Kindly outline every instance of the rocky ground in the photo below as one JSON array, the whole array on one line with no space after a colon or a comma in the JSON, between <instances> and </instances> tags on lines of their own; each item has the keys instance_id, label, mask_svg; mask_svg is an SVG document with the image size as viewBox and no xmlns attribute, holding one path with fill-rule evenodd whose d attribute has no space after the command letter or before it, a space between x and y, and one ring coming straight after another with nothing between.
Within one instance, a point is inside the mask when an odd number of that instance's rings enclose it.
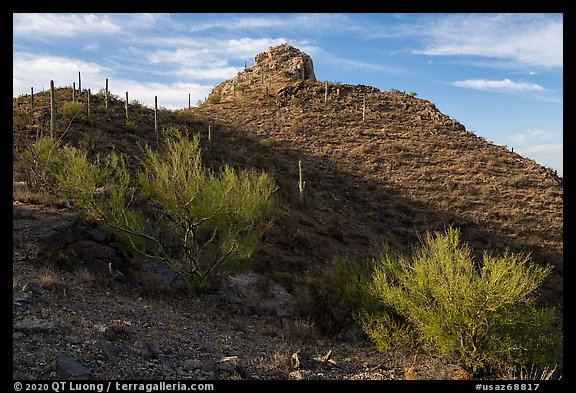
<instances>
[{"instance_id":1,"label":"rocky ground","mask_svg":"<svg viewBox=\"0 0 576 393\"><path fill-rule=\"evenodd\" d=\"M106 232L74 218L73 210L60 206L41 205L13 200L13 379L189 379L202 380L225 379L280 380L292 379L373 380L467 378L466 373L458 367L420 354L415 360L413 354L395 355L380 353L356 331L337 338L321 336L310 323L290 317L291 296L281 287L252 272L245 272L226 278L218 291L192 298L167 287L170 277L161 269L152 270L146 268L124 275L114 268L126 257ZM75 266L66 265L71 255L75 257Z\"/></svg>"}]
</instances>

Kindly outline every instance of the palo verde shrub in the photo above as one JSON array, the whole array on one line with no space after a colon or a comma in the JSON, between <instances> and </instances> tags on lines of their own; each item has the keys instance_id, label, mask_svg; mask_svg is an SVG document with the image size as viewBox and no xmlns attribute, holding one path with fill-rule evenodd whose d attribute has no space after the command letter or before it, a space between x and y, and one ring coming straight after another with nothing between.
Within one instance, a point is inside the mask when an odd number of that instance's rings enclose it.
<instances>
[{"instance_id":1,"label":"palo verde shrub","mask_svg":"<svg viewBox=\"0 0 576 393\"><path fill-rule=\"evenodd\" d=\"M451 227L445 234L426 234L419 250L409 257L396 257L386 254L376 263L368 290L384 308L379 312L363 312L356 317L365 332L381 350L397 348L399 343L428 342L442 355L458 359L464 367L476 374L502 368L531 364L541 368L548 367L552 361L554 312L550 310L537 308L534 304L534 292L552 269L529 263L529 256L506 253L499 258L485 253L480 264L474 264L469 247L459 245L459 231Z\"/></svg>"},{"instance_id":2,"label":"palo verde shrub","mask_svg":"<svg viewBox=\"0 0 576 393\"><path fill-rule=\"evenodd\" d=\"M26 173L27 181L32 189L40 191L50 191L54 182L53 173L62 165L60 153L61 153L61 148L58 143L53 137L47 136L42 136L37 139L30 147L22 152L22 157L26 164L27 169Z\"/></svg>"},{"instance_id":3,"label":"palo verde shrub","mask_svg":"<svg viewBox=\"0 0 576 393\"><path fill-rule=\"evenodd\" d=\"M92 162L88 161L86 153L72 147L61 148L62 170L54 171L54 188L59 195L72 199L88 218L105 224L122 234L135 251L146 257L160 259L186 283L191 293L203 286L227 264L250 257L257 248L261 236L270 224L274 214L276 184L268 174L249 171L237 171L227 166L218 174L202 166L198 135L190 137L174 129L164 131L164 144L158 151L146 146L135 176L129 170L125 157L113 153L103 159L96 157Z\"/></svg>"}]
</instances>

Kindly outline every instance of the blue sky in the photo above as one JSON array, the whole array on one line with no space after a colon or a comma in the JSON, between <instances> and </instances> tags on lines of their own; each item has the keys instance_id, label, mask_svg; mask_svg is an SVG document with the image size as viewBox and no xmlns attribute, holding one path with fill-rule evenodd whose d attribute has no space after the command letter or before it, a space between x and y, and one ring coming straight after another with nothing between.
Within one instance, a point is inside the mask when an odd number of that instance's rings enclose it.
<instances>
[{"instance_id":1,"label":"blue sky","mask_svg":"<svg viewBox=\"0 0 576 393\"><path fill-rule=\"evenodd\" d=\"M295 46L312 56L318 80L375 86L381 90L399 89L433 102L439 110L460 122L469 130L496 144L513 147L515 151L563 174L563 14L413 14L356 13L250 14L49 14L13 13L13 96L29 93L32 86L35 92L48 88L51 78L58 87L77 83L78 71L82 76L82 87L99 91L108 77L111 92L123 98L127 90L130 98L151 107L157 95L159 106L174 109L187 107L189 93L193 104L207 96L211 89L253 63L255 56L273 46L285 43Z\"/></svg>"}]
</instances>

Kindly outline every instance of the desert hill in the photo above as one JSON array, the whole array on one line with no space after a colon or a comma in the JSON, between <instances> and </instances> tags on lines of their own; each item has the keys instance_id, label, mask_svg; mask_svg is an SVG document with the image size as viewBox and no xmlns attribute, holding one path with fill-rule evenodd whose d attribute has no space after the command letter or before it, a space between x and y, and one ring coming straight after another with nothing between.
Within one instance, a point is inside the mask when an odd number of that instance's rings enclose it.
<instances>
[{"instance_id":1,"label":"desert hill","mask_svg":"<svg viewBox=\"0 0 576 393\"><path fill-rule=\"evenodd\" d=\"M204 163L216 168L226 163L239 168L256 168L270 173L278 183L282 215L266 235L252 266L253 271L280 284L295 296L303 279L320 274L334 257L343 257L361 265L385 249L407 253L425 231L440 231L452 225L461 229L463 238L479 255L483 252L529 252L534 262L554 265L554 271L544 284L539 302L563 310L563 182L553 171L476 135L429 102L398 91L381 91L375 87L318 81L311 57L293 47L282 44L256 56L254 64L216 87L201 106L174 111L159 110L159 127L173 126L201 133ZM72 260L106 254L116 269L123 270L122 259L130 259L103 231L72 219L73 209L23 190L25 177L18 153L48 128L49 94L35 94L35 111L31 112L29 95L14 98L14 292L19 296L30 291L24 287L40 280L38 271L45 273L44 260L69 266ZM145 355L145 346L135 339L151 333L149 340L161 340L146 329L146 323L114 330L115 337L102 340L103 329L87 329L100 339L98 346L85 347L80 327L94 323L85 313L91 307L78 306L80 310L64 324L65 315L44 329L52 350L38 356L46 366L29 366L34 360L15 359L14 370L32 377L52 378L59 368L50 365L57 355L54 348L72 347L85 349L95 377L106 378L115 375L105 364L112 346L121 347L125 341L134 347L154 371L140 376L155 378L165 372L172 376L229 377L220 359L238 355L241 350L219 340L219 348L201 348L202 358L182 355L176 342L183 332L176 326L190 321L166 322L172 330L160 342L150 344L160 355ZM91 118L59 119L59 132L64 142L87 149L93 155L113 150L137 156L139 143L156 144L153 110L136 103L130 103L130 126L125 125L123 102L115 96L105 110L102 94L93 94ZM130 291L111 302L109 286L93 285L98 279L73 280L74 274L63 272L58 284L43 287L14 311L15 322L40 312L42 321L48 318L42 306L68 302L61 294L63 287L80 299L80 291L102 300L108 309L117 304L132 320L145 318L145 314L130 314ZM241 377L280 378L288 376L291 346L285 343L290 334L278 333L269 345L279 340L286 344L285 354L268 348L263 358L275 356L278 363L262 372L262 362L244 361L229 368ZM215 317L201 316L208 335L220 332L217 320L254 341L254 335L272 329L262 317L248 326L247 316L233 316L213 310ZM20 328L16 353L41 346L25 328ZM454 378L454 374L428 365L420 378ZM178 305L167 303L154 310L154 318L161 319L162 307L184 320ZM161 359L199 360L200 368L171 365ZM297 162L301 161L305 185L303 202L299 199ZM58 88L58 106L71 99L71 88ZM75 344L55 337L62 325L76 334L61 334L63 338L74 337ZM201 300L186 300L191 308L201 313ZM398 371L379 374L388 378L409 378ZM347 377L361 375L361 368L349 367ZM106 311L97 306L96 319L106 320ZM120 356L133 357L134 353L120 348ZM327 377L339 379L347 376L337 371ZM349 346L361 346L356 336ZM125 270L129 288L133 277ZM63 235L75 227L75 236ZM107 274L96 268L91 275ZM86 90L78 100L86 103ZM130 371L119 372L119 376L130 376ZM51 242L69 236L70 241ZM331 348L327 343L316 353ZM196 370L213 367L204 374ZM92 253L84 247L95 247Z\"/></svg>"},{"instance_id":2,"label":"desert hill","mask_svg":"<svg viewBox=\"0 0 576 393\"><path fill-rule=\"evenodd\" d=\"M369 86L316 82L313 70L307 70L311 63L309 56L290 46L279 46L257 56L254 65L215 88L212 94L220 96L219 103L207 103L191 112L221 129L241 131L266 146L266 153L251 154L253 163L277 175L282 190L294 198L297 194L297 161L302 160L307 179L308 209L301 219L309 221L302 230L308 238L331 230L345 241L356 243L359 247L342 247L328 235L319 243L337 247L333 252L372 254L384 244L400 250L417 241L417 235L426 230L441 230L450 223L460 227L466 240L479 249L529 251L537 262L555 264L562 271L563 232L563 184L553 171L467 131L463 125L437 110L434 104L398 91L384 92ZM288 63L294 65L285 70L277 64ZM310 248L320 253L325 246ZM315 223L310 217L320 217Z\"/></svg>"}]
</instances>

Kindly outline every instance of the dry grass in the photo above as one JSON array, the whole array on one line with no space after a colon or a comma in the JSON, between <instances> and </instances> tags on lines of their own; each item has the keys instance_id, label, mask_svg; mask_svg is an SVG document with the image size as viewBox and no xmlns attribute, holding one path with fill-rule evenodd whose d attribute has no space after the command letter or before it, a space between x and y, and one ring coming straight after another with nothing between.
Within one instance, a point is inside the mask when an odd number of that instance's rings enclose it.
<instances>
[{"instance_id":1,"label":"dry grass","mask_svg":"<svg viewBox=\"0 0 576 393\"><path fill-rule=\"evenodd\" d=\"M502 379L511 380L551 380L557 378L557 367L546 367L542 369L535 368L534 365L528 366L522 366L519 368L511 368L501 371L501 375Z\"/></svg>"},{"instance_id":2,"label":"dry grass","mask_svg":"<svg viewBox=\"0 0 576 393\"><path fill-rule=\"evenodd\" d=\"M312 343L316 342L322 337L312 322L307 321L299 318L300 319L288 319L284 321L283 328L285 332L287 337L291 342Z\"/></svg>"},{"instance_id":3,"label":"dry grass","mask_svg":"<svg viewBox=\"0 0 576 393\"><path fill-rule=\"evenodd\" d=\"M13 182L13 200L23 203L38 205L57 207L61 207L63 205L61 199L56 197L48 192L42 191L36 191L29 188L25 182Z\"/></svg>"},{"instance_id":4,"label":"dry grass","mask_svg":"<svg viewBox=\"0 0 576 393\"><path fill-rule=\"evenodd\" d=\"M267 359L262 359L263 366L270 370L271 370L283 373L284 375L288 375L291 368L290 360L292 355L296 350L292 345L286 343L280 347Z\"/></svg>"},{"instance_id":5,"label":"dry grass","mask_svg":"<svg viewBox=\"0 0 576 393\"><path fill-rule=\"evenodd\" d=\"M59 289L63 287L64 283L54 268L50 267L45 267L40 274L38 278L38 284L41 288L49 290L52 289Z\"/></svg>"}]
</instances>

